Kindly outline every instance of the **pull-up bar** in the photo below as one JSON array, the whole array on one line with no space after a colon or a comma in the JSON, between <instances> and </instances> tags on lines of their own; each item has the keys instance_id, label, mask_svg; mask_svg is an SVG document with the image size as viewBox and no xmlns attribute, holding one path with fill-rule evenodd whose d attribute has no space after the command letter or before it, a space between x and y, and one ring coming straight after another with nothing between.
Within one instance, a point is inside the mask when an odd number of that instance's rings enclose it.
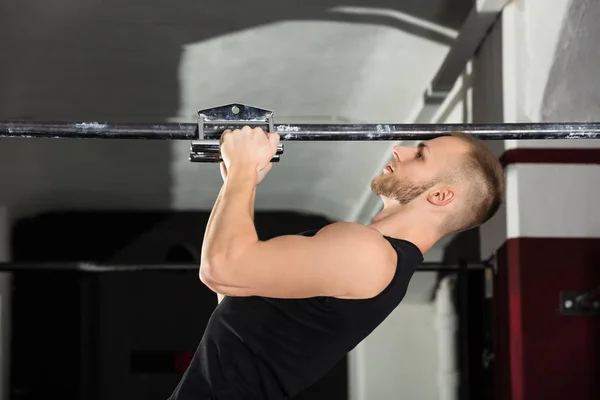
<instances>
[{"instance_id":1,"label":"pull-up bar","mask_svg":"<svg viewBox=\"0 0 600 400\"><path fill-rule=\"evenodd\" d=\"M41 138L114 139L139 139L188 140L193 141L189 160L197 162L218 162L218 141L223 130L239 128L244 125L259 126L270 132L278 132L281 141L388 141L427 140L458 131L467 133L483 140L537 140L560 139L600 139L600 123L529 123L489 124L300 124L274 124L272 111L239 104L232 104L198 111L198 123L164 123L160 124L142 123L58 122L22 122L0 121L0 137ZM278 161L278 157L284 151L281 144L280 149L274 161Z\"/></svg>"}]
</instances>

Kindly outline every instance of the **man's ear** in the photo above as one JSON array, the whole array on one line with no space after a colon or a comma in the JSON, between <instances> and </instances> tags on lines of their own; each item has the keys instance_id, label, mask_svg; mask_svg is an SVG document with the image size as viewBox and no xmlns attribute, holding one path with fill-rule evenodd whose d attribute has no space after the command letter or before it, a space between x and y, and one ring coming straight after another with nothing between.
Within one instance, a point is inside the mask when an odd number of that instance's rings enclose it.
<instances>
[{"instance_id":1,"label":"man's ear","mask_svg":"<svg viewBox=\"0 0 600 400\"><path fill-rule=\"evenodd\" d=\"M430 191L426 199L432 204L438 206L443 206L448 204L452 202L456 198L456 194L455 189L449 186L441 186Z\"/></svg>"}]
</instances>

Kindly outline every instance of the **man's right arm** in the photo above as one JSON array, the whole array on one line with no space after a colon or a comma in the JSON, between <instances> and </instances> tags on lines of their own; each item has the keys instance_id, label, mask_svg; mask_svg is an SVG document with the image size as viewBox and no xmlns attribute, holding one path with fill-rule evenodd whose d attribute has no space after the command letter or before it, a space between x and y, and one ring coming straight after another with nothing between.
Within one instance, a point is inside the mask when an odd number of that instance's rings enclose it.
<instances>
[{"instance_id":1,"label":"man's right arm","mask_svg":"<svg viewBox=\"0 0 600 400\"><path fill-rule=\"evenodd\" d=\"M247 246L236 255L218 254L206 259L201 271L200 278L213 291L229 296L258 296L280 298L302 298L324 296L344 298L369 298L377 295L388 285L392 278L396 268L397 256L394 250L378 231L358 224L339 222L325 227L313 237L294 235L282 236Z\"/></svg>"}]
</instances>

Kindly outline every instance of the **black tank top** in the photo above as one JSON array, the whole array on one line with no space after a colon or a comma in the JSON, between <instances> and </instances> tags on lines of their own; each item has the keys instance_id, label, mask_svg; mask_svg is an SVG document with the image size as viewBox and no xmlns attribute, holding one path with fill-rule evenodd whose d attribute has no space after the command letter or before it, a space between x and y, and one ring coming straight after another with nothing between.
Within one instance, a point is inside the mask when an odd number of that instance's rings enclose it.
<instances>
[{"instance_id":1,"label":"black tank top","mask_svg":"<svg viewBox=\"0 0 600 400\"><path fill-rule=\"evenodd\" d=\"M415 245L407 241L385 237L398 254L397 268L391 282L379 295L370 299L350 300L327 297L319 297L303 299L278 299L259 297L226 297L217 307L209 320L202 339L187 370L170 398L172 400L234 400L250 399L271 400L288 399L312 384L324 375L339 361L374 330L398 305L405 296L409 282L416 268L423 260L423 255ZM317 230L300 233L306 236L313 236Z\"/></svg>"}]
</instances>

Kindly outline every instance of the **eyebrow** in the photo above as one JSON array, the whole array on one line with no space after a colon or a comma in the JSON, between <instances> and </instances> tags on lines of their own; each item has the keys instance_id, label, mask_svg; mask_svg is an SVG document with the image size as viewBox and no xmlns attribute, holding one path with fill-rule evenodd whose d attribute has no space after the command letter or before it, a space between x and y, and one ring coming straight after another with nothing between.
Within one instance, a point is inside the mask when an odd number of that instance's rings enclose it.
<instances>
[{"instance_id":1,"label":"eyebrow","mask_svg":"<svg viewBox=\"0 0 600 400\"><path fill-rule=\"evenodd\" d=\"M424 142L420 142L418 145L419 150L423 150L425 147L430 154L430 149Z\"/></svg>"}]
</instances>

